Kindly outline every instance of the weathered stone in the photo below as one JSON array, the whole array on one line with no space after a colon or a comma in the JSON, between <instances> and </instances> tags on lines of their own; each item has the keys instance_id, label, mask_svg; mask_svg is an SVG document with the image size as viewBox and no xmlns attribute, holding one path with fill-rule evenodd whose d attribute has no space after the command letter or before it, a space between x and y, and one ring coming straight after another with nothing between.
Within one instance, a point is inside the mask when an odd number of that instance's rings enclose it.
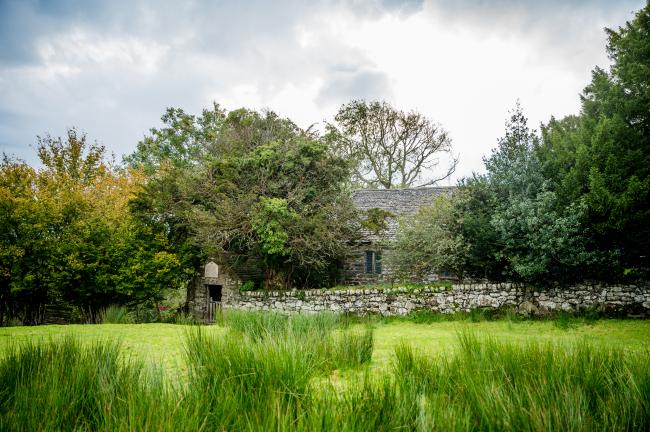
<instances>
[{"instance_id":1,"label":"weathered stone","mask_svg":"<svg viewBox=\"0 0 650 432\"><path fill-rule=\"evenodd\" d=\"M251 310L273 310L312 313L324 310L359 314L378 313L384 315L406 314L416 309L427 309L444 313L467 311L477 307L486 307L497 308L507 305L515 306L518 313L529 315L541 315L549 312L562 310L573 311L596 307L603 311L635 310L635 314L650 315L650 286L616 286L611 290L605 286L591 287L585 286L558 288L542 291L520 286L508 286L508 284L466 284L453 286L450 290L440 291L431 289L411 290L398 286L385 289L376 288L355 290L351 289L336 292L321 290L297 290L281 292L240 292L232 287L237 287L233 281L224 295L223 308L235 308ZM205 306L201 307L207 294L199 289L192 299L199 313L205 313Z\"/></svg>"}]
</instances>

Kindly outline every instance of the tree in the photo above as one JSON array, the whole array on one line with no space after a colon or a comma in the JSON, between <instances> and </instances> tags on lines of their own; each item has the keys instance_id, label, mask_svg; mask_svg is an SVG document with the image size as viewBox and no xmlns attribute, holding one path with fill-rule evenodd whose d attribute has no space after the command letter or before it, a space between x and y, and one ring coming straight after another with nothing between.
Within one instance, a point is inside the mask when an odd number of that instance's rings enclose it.
<instances>
[{"instance_id":1,"label":"tree","mask_svg":"<svg viewBox=\"0 0 650 432\"><path fill-rule=\"evenodd\" d=\"M165 127L158 129L152 128L149 135L137 144L136 150L122 159L129 166L142 169L149 175L154 174L162 164L167 164L177 168L187 168L195 164L207 147L207 143L214 139L217 134L220 125L225 113L216 103L211 110L204 110L200 116L189 115L179 108L168 108L161 118Z\"/></svg>"},{"instance_id":2,"label":"tree","mask_svg":"<svg viewBox=\"0 0 650 432\"><path fill-rule=\"evenodd\" d=\"M505 125L505 135L498 140L497 146L488 157L483 159L490 183L494 190L502 201L514 196L535 197L539 192L548 188L545 177L541 171L541 165L536 153L540 140L535 130L531 130L528 126L528 121L524 114L521 104L518 100Z\"/></svg>"},{"instance_id":3,"label":"tree","mask_svg":"<svg viewBox=\"0 0 650 432\"><path fill-rule=\"evenodd\" d=\"M36 172L24 162L13 160L4 154L0 166L0 326L5 322L5 317L15 317L22 308L16 298L17 282L26 277L25 261L34 249L42 254L47 252L46 248L32 246L39 241L39 236L34 233L32 229L37 219L34 191L36 178ZM37 304L39 296L34 296Z\"/></svg>"},{"instance_id":4,"label":"tree","mask_svg":"<svg viewBox=\"0 0 650 432\"><path fill-rule=\"evenodd\" d=\"M422 280L434 273L449 272L462 279L465 271L465 261L467 254L467 245L463 237L456 228L455 216L451 198L444 196L439 196L430 205L422 207L415 215L403 217L400 221L393 250L386 257L389 266L397 277L403 280L415 279Z\"/></svg>"},{"instance_id":5,"label":"tree","mask_svg":"<svg viewBox=\"0 0 650 432\"><path fill-rule=\"evenodd\" d=\"M465 274L474 278L501 281L506 278L508 263L500 252L501 245L498 230L490 223L500 201L498 197L486 176L473 175L475 176L462 180L454 193L453 208L457 222L456 228L459 235L464 239L466 248L465 263Z\"/></svg>"},{"instance_id":6,"label":"tree","mask_svg":"<svg viewBox=\"0 0 650 432\"><path fill-rule=\"evenodd\" d=\"M548 167L540 158L540 154L546 154L535 131L529 129L522 107L518 102L506 124L505 136L499 139L497 147L488 158L484 159L487 173L466 181L461 185L456 201L457 209L461 222L459 228L468 246L467 269L472 276L503 280L522 281L535 284L544 284L554 282L571 282L586 276L590 273L584 270L602 263L606 256L594 250L589 228L585 224L586 206L580 202L565 204L559 200L553 188L558 185L544 175ZM563 155L555 158L560 164Z\"/></svg>"},{"instance_id":7,"label":"tree","mask_svg":"<svg viewBox=\"0 0 650 432\"><path fill-rule=\"evenodd\" d=\"M297 137L286 142L273 141L260 146L246 156L208 162L199 176L195 176L188 184L192 203L192 223L195 229L197 242L226 258L241 258L255 262L265 272L265 286L317 286L330 285L336 282L334 271L337 263L345 254L354 229L352 224L354 213L349 195L343 186L348 173L346 162L328 153L327 146L316 140Z\"/></svg>"},{"instance_id":8,"label":"tree","mask_svg":"<svg viewBox=\"0 0 650 432\"><path fill-rule=\"evenodd\" d=\"M415 111L406 113L391 106L387 103L378 101L368 102L356 100L341 106L335 117L335 122L327 124L327 138L338 155L353 162L353 182L361 186L386 188L422 186L431 185L447 178L454 172L458 159L452 155L451 139L442 127ZM431 173L441 164L439 159L442 155L449 157L450 163L444 172L436 174Z\"/></svg>"},{"instance_id":9,"label":"tree","mask_svg":"<svg viewBox=\"0 0 650 432\"><path fill-rule=\"evenodd\" d=\"M131 203L131 214L152 232L165 236L169 245L181 262L181 268L198 267L206 256L217 258L235 270L246 268L260 271L261 277L254 271L239 274L244 280L253 279L268 286L322 286L337 282L337 261L343 258L353 236L355 215L346 185L349 178L349 163L331 152L326 142L311 130L301 130L292 121L269 111L259 112L241 108L228 112L220 109L218 116L206 110L200 118L185 115L187 122L168 122L164 132L154 131L127 161L152 161L150 173L142 190ZM193 152L167 152L171 137L175 137L174 148L184 149L194 148Z\"/></svg>"},{"instance_id":10,"label":"tree","mask_svg":"<svg viewBox=\"0 0 650 432\"><path fill-rule=\"evenodd\" d=\"M86 135L70 128L65 139L47 135L38 139L38 151L43 167L38 170L5 157L0 166L0 323L7 317L31 324L42 322L45 305L62 303L75 306L94 322L102 308L112 304L134 304L159 301L166 289L179 289L184 275L179 259L170 248L165 238L150 230L129 212L129 205L135 194L142 189L143 175L139 170L115 168L106 161L104 147L87 141Z\"/></svg>"},{"instance_id":11,"label":"tree","mask_svg":"<svg viewBox=\"0 0 650 432\"><path fill-rule=\"evenodd\" d=\"M540 157L549 168L547 174L558 186L558 198L565 204L579 201L586 204L587 223L592 230L596 248L605 253L619 253L618 263L604 268L603 277L620 278L624 276L645 277L650 273L650 256L647 252L647 246L650 241L650 228L647 222L650 218L650 74L650 2L619 30L606 29L608 38L607 49L612 65L608 71L598 68L593 71L591 83L583 90L581 115L576 119L551 120L544 128L544 145Z\"/></svg>"}]
</instances>

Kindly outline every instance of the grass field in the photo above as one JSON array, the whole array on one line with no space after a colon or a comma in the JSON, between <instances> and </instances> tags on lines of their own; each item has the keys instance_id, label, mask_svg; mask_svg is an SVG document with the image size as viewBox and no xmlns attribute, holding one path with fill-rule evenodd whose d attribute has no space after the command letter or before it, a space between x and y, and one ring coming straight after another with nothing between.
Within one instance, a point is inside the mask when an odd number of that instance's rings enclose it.
<instances>
[{"instance_id":1,"label":"grass field","mask_svg":"<svg viewBox=\"0 0 650 432\"><path fill-rule=\"evenodd\" d=\"M490 336L498 341L519 343L534 342L552 342L560 344L570 344L581 341L634 352L650 349L650 320L598 320L587 323L581 320L574 320L565 328L561 328L553 321L524 320L511 322L507 320L485 321L474 323L463 320L416 324L407 320L390 320L386 322L379 321L374 323L374 347L371 364L375 368L386 368L394 356L395 348L402 342L406 342L431 355L452 353L458 346L458 332L470 331L478 336ZM120 341L122 348L122 355L136 358L163 369L168 376L187 375L187 367L184 355L184 338L188 330L188 326L169 324L100 324L96 325L60 325L0 328L0 358L12 343L31 341L45 341L71 335L83 342L110 341ZM226 327L215 325L204 328L207 333L221 336L226 334Z\"/></svg>"},{"instance_id":2,"label":"grass field","mask_svg":"<svg viewBox=\"0 0 650 432\"><path fill-rule=\"evenodd\" d=\"M250 313L231 311L222 315L221 324L207 327L160 324L120 324L0 328L0 430L192 431L196 430L301 431L391 431L560 430L583 431L649 430L650 426L650 321L590 320L565 317L544 321L509 319L477 322L477 316L448 318L436 316L359 320L329 314L288 316L272 313Z\"/></svg>"}]
</instances>

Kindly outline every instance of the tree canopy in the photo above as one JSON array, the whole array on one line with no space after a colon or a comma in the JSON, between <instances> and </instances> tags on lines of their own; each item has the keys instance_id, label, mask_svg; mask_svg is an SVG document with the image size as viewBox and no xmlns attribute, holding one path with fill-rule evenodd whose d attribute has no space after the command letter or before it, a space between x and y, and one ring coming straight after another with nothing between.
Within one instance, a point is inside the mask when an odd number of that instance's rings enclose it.
<instances>
[{"instance_id":1,"label":"tree canopy","mask_svg":"<svg viewBox=\"0 0 650 432\"><path fill-rule=\"evenodd\" d=\"M210 139L203 141L193 161L184 167L171 161L147 185L136 201L140 206L140 213L147 214L158 223L166 224L168 233L181 232L178 242L200 250L203 255L217 257L235 269L244 267L257 269L240 276L268 286L318 286L336 283L337 262L341 260L353 238L355 212L352 207L347 183L349 176L349 163L331 152L326 142L312 131L300 129L292 122L269 111L263 112L240 109L229 112L221 111L216 122L206 123L212 132ZM148 146L137 148L138 157L129 160L150 160L150 154L160 154L158 147L167 147L167 136L181 135L172 131L176 126L169 124L167 133L147 138ZM209 136L205 130L198 129L194 135Z\"/></svg>"},{"instance_id":2,"label":"tree canopy","mask_svg":"<svg viewBox=\"0 0 650 432\"><path fill-rule=\"evenodd\" d=\"M386 102L355 100L341 106L332 123L327 124L328 133L327 137L335 152L343 158L352 162L353 174L353 182L363 187L380 187L385 189L432 185L447 178L454 172L458 160L452 153L451 140L448 134L441 126L415 111L405 112L394 108ZM449 165L439 172L441 155L449 158Z\"/></svg>"}]
</instances>

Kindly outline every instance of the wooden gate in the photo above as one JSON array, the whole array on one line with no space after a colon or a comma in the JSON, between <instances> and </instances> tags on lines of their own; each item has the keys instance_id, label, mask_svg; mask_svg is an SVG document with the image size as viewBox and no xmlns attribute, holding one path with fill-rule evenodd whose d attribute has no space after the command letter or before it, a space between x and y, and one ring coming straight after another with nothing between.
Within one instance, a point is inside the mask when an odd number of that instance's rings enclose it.
<instances>
[{"instance_id":1,"label":"wooden gate","mask_svg":"<svg viewBox=\"0 0 650 432\"><path fill-rule=\"evenodd\" d=\"M218 313L220 312L221 308L221 302L213 301L209 299L208 301L207 308L207 323L210 324L215 322L215 319Z\"/></svg>"}]
</instances>

